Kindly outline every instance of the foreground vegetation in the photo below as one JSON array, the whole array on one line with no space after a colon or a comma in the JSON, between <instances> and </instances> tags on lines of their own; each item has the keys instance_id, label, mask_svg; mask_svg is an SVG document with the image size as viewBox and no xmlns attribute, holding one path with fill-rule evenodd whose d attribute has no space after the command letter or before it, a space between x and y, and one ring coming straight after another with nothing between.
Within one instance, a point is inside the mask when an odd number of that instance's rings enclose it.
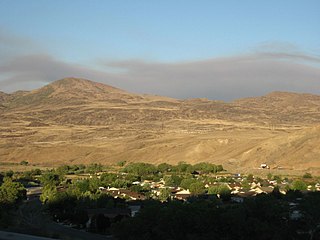
<instances>
[{"instance_id":1,"label":"foreground vegetation","mask_svg":"<svg viewBox=\"0 0 320 240\"><path fill-rule=\"evenodd\" d=\"M113 227L113 231L118 239L228 239L318 239L319 235L319 227L320 193L311 193L303 197L297 192L292 192L287 196L283 197L276 194L267 195L263 194L253 198L248 198L241 204L222 203L216 199L203 199L200 197L195 197L189 202L171 201L164 204L156 201L147 202L137 217L126 219ZM299 208L304 213L304 217L300 219L294 220L290 218L290 202L295 200L297 196L302 197Z\"/></svg>"},{"instance_id":2,"label":"foreground vegetation","mask_svg":"<svg viewBox=\"0 0 320 240\"><path fill-rule=\"evenodd\" d=\"M318 239L320 235L320 193L317 189L319 179L308 173L299 178L289 179L285 177L268 175L267 179L261 179L250 174L242 177L225 173L222 166L206 163L192 165L182 162L174 166L164 163L157 166L151 164L118 162L117 166L108 169L100 164L64 166L54 169L43 171L38 169L21 173L7 172L0 174L0 224L2 228L10 225L10 211L22 204L26 196L26 189L41 184L42 192L40 199L43 204L43 210L49 213L55 221L71 225L76 228L83 229L104 234L112 234L118 239L298 239ZM243 201L233 201L239 196L230 190L230 185L239 185L243 191L249 192L254 184L259 185L265 182L275 184L271 194L262 193L252 197L241 198ZM188 190L190 194L185 199L179 199L176 194L178 190ZM131 205L138 205L141 210L132 218L129 209ZM114 216L107 215L111 212L115 213Z\"/></svg>"}]
</instances>

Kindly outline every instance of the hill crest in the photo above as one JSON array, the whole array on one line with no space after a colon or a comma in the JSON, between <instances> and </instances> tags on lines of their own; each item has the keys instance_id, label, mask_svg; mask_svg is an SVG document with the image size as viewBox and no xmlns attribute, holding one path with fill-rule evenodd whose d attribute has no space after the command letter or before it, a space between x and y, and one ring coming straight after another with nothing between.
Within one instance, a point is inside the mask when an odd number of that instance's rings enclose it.
<instances>
[{"instance_id":1,"label":"hill crest","mask_svg":"<svg viewBox=\"0 0 320 240\"><path fill-rule=\"evenodd\" d=\"M84 104L89 102L102 101L115 101L124 102L127 100L134 99L138 97L138 95L130 93L120 89L104 84L91 81L86 79L70 77L71 78L64 78L53 82L43 87L27 92L22 93L24 94L14 95L12 93L12 102L11 107L17 107L22 106L24 107L28 105L32 106L44 104L47 105L61 105L80 104Z\"/></svg>"},{"instance_id":2,"label":"hill crest","mask_svg":"<svg viewBox=\"0 0 320 240\"><path fill-rule=\"evenodd\" d=\"M172 163L183 161L194 163L205 161L225 165L227 169L256 169L263 162L267 162L272 167L284 167L288 169L320 169L318 160L320 156L319 145L320 133L318 128L307 130L320 124L320 95L275 92L259 97L242 99L232 102L214 101L206 99L196 99L180 100L157 96L133 94L104 84L76 78L65 78L29 92L22 91L11 94L1 94L6 100L0 103L0 161L19 162L26 160L31 163L49 165L76 163L91 163L98 162L106 164L124 160L130 162L143 161L153 163L167 162Z\"/></svg>"},{"instance_id":3,"label":"hill crest","mask_svg":"<svg viewBox=\"0 0 320 240\"><path fill-rule=\"evenodd\" d=\"M107 92L119 92L124 93L125 91L106 84L96 82L86 79L82 78L68 77L69 78L65 78L58 80L57 80L47 85L47 87L51 87L55 89L57 91L59 90L64 91L75 90L87 92L92 92L101 93L102 91Z\"/></svg>"}]
</instances>

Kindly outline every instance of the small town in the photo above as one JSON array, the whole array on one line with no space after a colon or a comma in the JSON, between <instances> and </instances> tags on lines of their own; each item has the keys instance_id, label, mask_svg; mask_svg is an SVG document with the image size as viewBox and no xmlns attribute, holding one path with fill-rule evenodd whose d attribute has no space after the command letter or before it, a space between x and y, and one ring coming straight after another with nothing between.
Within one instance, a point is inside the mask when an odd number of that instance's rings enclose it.
<instances>
[{"instance_id":1,"label":"small town","mask_svg":"<svg viewBox=\"0 0 320 240\"><path fill-rule=\"evenodd\" d=\"M38 0L18 1L0 0L0 240L306 240L320 240L320 0L297 1L287 0L249 1L175 0L152 1L148 0L131 1L76 0L70 1Z\"/></svg>"},{"instance_id":2,"label":"small town","mask_svg":"<svg viewBox=\"0 0 320 240\"><path fill-rule=\"evenodd\" d=\"M227 209L242 208L252 201L257 201L263 198L267 201L278 201L266 208L279 206L283 207L282 220L301 227L296 229L295 234L302 238L311 234L310 226L305 224L306 218L311 218L303 207L307 204L303 202L311 196L318 198L320 194L320 183L319 178L307 173L300 177L292 178L274 175L268 173L266 178L255 176L251 174L229 173L221 166L203 162L193 165L181 162L174 166L164 163L157 166L152 164L119 162L116 166L106 167L99 164L64 166L44 171L37 169L26 172L2 172L2 189L11 184L21 184L21 189L16 193L20 196L10 204L21 207L27 212L25 205L42 204L41 213L33 214L41 218L45 218L64 228L112 237L116 234L119 239L125 239L124 230L118 231L132 220L142 218L151 205L157 204L160 209L179 204L183 207L196 205L200 203L209 205L205 207L211 210L224 209L223 214L228 213ZM32 217L27 224L35 228L40 228ZM6 210L2 209L2 217L6 215ZM1 224L10 224L3 219ZM15 222L15 228L23 228L22 225L18 227ZM314 213L314 204L310 212ZM44 236L51 230L44 231ZM12 218L13 223L18 220ZM4 203L7 199L1 199ZM6 204L10 205L8 199ZM314 226L316 231L318 226Z\"/></svg>"}]
</instances>

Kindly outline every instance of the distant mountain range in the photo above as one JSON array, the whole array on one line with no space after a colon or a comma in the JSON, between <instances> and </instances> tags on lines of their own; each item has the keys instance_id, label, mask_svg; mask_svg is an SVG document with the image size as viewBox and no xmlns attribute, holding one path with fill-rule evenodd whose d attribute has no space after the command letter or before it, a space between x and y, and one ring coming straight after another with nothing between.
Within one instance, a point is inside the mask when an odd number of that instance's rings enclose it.
<instances>
[{"instance_id":1,"label":"distant mountain range","mask_svg":"<svg viewBox=\"0 0 320 240\"><path fill-rule=\"evenodd\" d=\"M267 163L276 171L320 171L320 95L274 92L265 96L241 99L232 102L214 101L206 99L192 99L182 100L159 96L135 94L103 84L76 78L66 78L32 91L20 91L10 94L0 92L0 162L19 162L23 160L48 166L62 164L101 162L107 164L122 160L131 161L141 161L155 163L165 162L176 163L180 161L193 162L207 161L222 164L231 170L254 171L263 163Z\"/></svg>"}]
</instances>

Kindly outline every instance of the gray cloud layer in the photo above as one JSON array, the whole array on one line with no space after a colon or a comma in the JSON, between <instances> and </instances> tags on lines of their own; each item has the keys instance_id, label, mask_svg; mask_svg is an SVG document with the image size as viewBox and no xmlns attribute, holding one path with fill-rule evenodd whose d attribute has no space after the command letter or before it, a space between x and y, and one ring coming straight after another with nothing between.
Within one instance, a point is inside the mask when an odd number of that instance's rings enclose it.
<instances>
[{"instance_id":1,"label":"gray cloud layer","mask_svg":"<svg viewBox=\"0 0 320 240\"><path fill-rule=\"evenodd\" d=\"M305 92L320 94L320 58L296 52L277 52L273 51L265 52L258 51L247 55L190 62L168 63L147 62L135 60L112 62L100 62L100 70L81 65L61 61L47 54L34 54L14 55L7 52L10 57L2 58L0 62L0 91L30 90L42 86L55 80L70 76L86 78L119 87L133 92L163 95L179 98L186 98L205 97L211 99L229 100L243 97L263 95L272 91L286 91ZM0 47L15 45L19 45L20 39L9 39L1 36L0 30Z\"/></svg>"},{"instance_id":2,"label":"gray cloud layer","mask_svg":"<svg viewBox=\"0 0 320 240\"><path fill-rule=\"evenodd\" d=\"M277 53L278 54L254 54L246 56L215 59L203 61L173 64L147 63L136 61L130 61L107 64L110 66L127 69L127 72L122 74L122 78L131 81L126 81L127 87L135 91L143 91L182 98L193 97L206 97L212 99L219 99L228 100L241 97L262 95L272 91L285 91L308 92L318 94L320 93L320 69L309 65L305 65L297 62L289 61L291 58L295 60L299 59L305 61L309 56L301 56ZM311 60L316 64L320 60L316 58Z\"/></svg>"}]
</instances>

